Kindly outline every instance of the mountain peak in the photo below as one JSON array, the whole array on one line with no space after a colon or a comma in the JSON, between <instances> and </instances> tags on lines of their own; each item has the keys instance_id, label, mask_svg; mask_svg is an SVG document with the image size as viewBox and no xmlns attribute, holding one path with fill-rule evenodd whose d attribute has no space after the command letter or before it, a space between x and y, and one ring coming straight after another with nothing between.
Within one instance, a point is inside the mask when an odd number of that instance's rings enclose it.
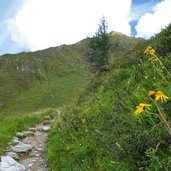
<instances>
[{"instance_id":1,"label":"mountain peak","mask_svg":"<svg viewBox=\"0 0 171 171\"><path fill-rule=\"evenodd\" d=\"M120 35L126 35L120 32L114 31L112 31L110 32L111 36Z\"/></svg>"}]
</instances>

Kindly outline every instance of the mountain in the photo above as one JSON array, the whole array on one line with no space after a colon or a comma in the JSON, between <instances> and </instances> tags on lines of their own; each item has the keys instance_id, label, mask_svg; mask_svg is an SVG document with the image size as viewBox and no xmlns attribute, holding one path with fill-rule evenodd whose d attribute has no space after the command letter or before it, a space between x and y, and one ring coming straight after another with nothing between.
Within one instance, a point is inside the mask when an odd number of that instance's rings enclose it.
<instances>
[{"instance_id":1,"label":"mountain","mask_svg":"<svg viewBox=\"0 0 171 171\"><path fill-rule=\"evenodd\" d=\"M23 53L15 55L7 55L1 56L0 61L0 99L1 113L10 112L14 113L19 112L28 112L48 107L60 106L64 103L65 104L73 102L85 82L89 74L88 70L85 66L84 54L81 52L82 48L78 43L76 50L74 45L70 46L65 45L58 47L35 52Z\"/></svg>"},{"instance_id":2,"label":"mountain","mask_svg":"<svg viewBox=\"0 0 171 171\"><path fill-rule=\"evenodd\" d=\"M7 113L25 113L30 112L44 108L49 107L59 107L68 104L72 104L76 100L82 89L88 80L87 80L90 76L89 66L86 55L87 51L87 46L88 38L72 45L62 45L58 47L54 47L39 51L16 54L7 54L0 57L0 113L6 114ZM123 55L129 49L135 46L139 42L144 40L141 39L131 38L124 35L116 32L112 32L112 45L110 58L112 63L115 59Z\"/></svg>"}]
</instances>

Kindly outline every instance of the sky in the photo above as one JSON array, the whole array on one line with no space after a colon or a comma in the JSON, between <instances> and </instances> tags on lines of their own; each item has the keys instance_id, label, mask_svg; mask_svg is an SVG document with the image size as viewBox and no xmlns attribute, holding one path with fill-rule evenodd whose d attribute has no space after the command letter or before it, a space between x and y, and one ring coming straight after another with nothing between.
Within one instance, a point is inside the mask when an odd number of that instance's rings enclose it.
<instances>
[{"instance_id":1,"label":"sky","mask_svg":"<svg viewBox=\"0 0 171 171\"><path fill-rule=\"evenodd\" d=\"M100 19L104 16L108 24L108 31L116 31L121 32L129 36L140 37L147 39L158 33L169 24L171 23L171 0L0 0L0 55L7 53L17 53L27 51L34 51L57 46L64 44L73 44L87 37L91 37L97 30Z\"/></svg>"}]
</instances>

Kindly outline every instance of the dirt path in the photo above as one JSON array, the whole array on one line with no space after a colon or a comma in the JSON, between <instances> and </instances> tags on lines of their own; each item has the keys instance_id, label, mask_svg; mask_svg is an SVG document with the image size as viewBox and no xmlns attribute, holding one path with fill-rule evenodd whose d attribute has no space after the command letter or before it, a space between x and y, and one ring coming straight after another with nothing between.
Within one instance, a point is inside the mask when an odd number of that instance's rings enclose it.
<instances>
[{"instance_id":1,"label":"dirt path","mask_svg":"<svg viewBox=\"0 0 171 171\"><path fill-rule=\"evenodd\" d=\"M48 116L45 121L37 125L33 128L29 128L29 130L20 132L17 132L15 137L13 137L13 139L9 144L10 146L4 151L6 151L6 155L2 156L0 156L0 171L48 171L47 165L46 154L46 146L48 135L49 129L50 131L50 126L53 120L52 120L50 116Z\"/></svg>"},{"instance_id":2,"label":"dirt path","mask_svg":"<svg viewBox=\"0 0 171 171\"><path fill-rule=\"evenodd\" d=\"M51 116L45 116L43 122L38 124L33 128L30 128L26 131L18 132L17 131L16 136L14 136L8 147L4 150L5 154L2 156L0 156L0 171L48 171L46 156L46 147L48 136L49 131L53 121L54 121L56 117L55 118ZM60 114L60 110L58 110L56 114Z\"/></svg>"},{"instance_id":3,"label":"dirt path","mask_svg":"<svg viewBox=\"0 0 171 171\"><path fill-rule=\"evenodd\" d=\"M21 163L26 169L26 171L48 171L46 159L45 154L45 146L47 141L48 131L50 127L50 124L43 125L43 123L40 124L39 124L35 127L35 131L34 135L26 137L23 141L23 142L27 144L31 144L33 148L32 148L31 152L24 154L20 154L20 158L19 163Z\"/></svg>"}]
</instances>

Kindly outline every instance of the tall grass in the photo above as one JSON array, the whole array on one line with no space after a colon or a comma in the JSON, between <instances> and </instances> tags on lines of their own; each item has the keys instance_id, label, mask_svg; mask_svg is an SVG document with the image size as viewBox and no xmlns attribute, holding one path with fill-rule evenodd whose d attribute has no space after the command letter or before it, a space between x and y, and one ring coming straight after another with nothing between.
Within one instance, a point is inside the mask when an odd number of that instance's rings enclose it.
<instances>
[{"instance_id":1,"label":"tall grass","mask_svg":"<svg viewBox=\"0 0 171 171\"><path fill-rule=\"evenodd\" d=\"M147 58L142 52L141 56L139 56L139 60L131 66L127 64L99 77L94 78L87 89L78 101L78 104L72 107L65 109L62 114L60 120L57 121L53 128L49 137L48 154L49 165L53 171L56 170L78 170L103 171L114 170L118 171L147 170L169 170L171 161L170 154L170 144L171 138L169 133L158 116L158 109L154 104L151 108L150 111L143 108L143 112L137 116L134 114L136 107L141 103L151 103L151 100L148 96L148 92L151 90L164 92L170 99L171 95L171 76L164 68L160 68L159 71L153 68ZM164 113L166 120L169 125L171 124L170 109L170 100L165 103L160 103L160 107ZM169 55L167 60L161 59L164 65L170 63L171 56Z\"/></svg>"}]
</instances>

